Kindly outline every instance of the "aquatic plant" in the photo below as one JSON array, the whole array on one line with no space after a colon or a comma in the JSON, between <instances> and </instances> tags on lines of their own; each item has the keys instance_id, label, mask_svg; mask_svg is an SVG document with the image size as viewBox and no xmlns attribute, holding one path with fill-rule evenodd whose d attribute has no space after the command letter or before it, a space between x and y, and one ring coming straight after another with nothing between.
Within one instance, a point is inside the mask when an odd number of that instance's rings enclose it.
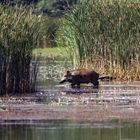
<instances>
[{"instance_id":1,"label":"aquatic plant","mask_svg":"<svg viewBox=\"0 0 140 140\"><path fill-rule=\"evenodd\" d=\"M28 7L18 6L10 7L12 6L1 6L0 4L0 95L5 95L11 93L13 94L18 93L22 94L25 93L30 92L35 89L32 88L33 82L34 82L32 78L33 78L35 73L30 71L32 70L30 68L32 56L32 49L40 45L41 40L44 36L45 35L46 23L47 19L46 18L41 16L41 15L37 16L33 13L33 9Z\"/></svg>"},{"instance_id":2,"label":"aquatic plant","mask_svg":"<svg viewBox=\"0 0 140 140\"><path fill-rule=\"evenodd\" d=\"M135 2L128 0L97 0L79 0L79 3L75 7L73 11L71 11L65 15L63 22L57 33L58 35L58 46L68 47L67 48L72 59L74 67L89 67L89 65L100 71L100 70L104 73L109 73L117 75L122 78L126 77L128 73L132 75L132 77L129 74L129 78L140 78L139 75L140 69L140 8L140 1ZM122 71L121 76L119 75Z\"/></svg>"}]
</instances>

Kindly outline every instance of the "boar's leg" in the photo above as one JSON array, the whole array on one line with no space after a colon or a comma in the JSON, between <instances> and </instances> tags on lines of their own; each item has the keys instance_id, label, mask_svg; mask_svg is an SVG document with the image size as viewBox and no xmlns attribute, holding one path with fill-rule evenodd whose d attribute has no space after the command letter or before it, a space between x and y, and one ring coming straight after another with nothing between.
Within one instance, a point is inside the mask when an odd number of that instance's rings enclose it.
<instances>
[{"instance_id":1,"label":"boar's leg","mask_svg":"<svg viewBox=\"0 0 140 140\"><path fill-rule=\"evenodd\" d=\"M75 88L75 84L72 83L71 86L71 88Z\"/></svg>"},{"instance_id":2,"label":"boar's leg","mask_svg":"<svg viewBox=\"0 0 140 140\"><path fill-rule=\"evenodd\" d=\"M77 86L78 89L80 89L80 83L78 83Z\"/></svg>"},{"instance_id":3,"label":"boar's leg","mask_svg":"<svg viewBox=\"0 0 140 140\"><path fill-rule=\"evenodd\" d=\"M78 88L79 89L80 88L80 84L79 83L77 84L72 83L71 86L71 88Z\"/></svg>"},{"instance_id":4,"label":"boar's leg","mask_svg":"<svg viewBox=\"0 0 140 140\"><path fill-rule=\"evenodd\" d=\"M92 84L95 86L93 87L98 89L99 85L99 81L97 80L93 81L92 80Z\"/></svg>"}]
</instances>

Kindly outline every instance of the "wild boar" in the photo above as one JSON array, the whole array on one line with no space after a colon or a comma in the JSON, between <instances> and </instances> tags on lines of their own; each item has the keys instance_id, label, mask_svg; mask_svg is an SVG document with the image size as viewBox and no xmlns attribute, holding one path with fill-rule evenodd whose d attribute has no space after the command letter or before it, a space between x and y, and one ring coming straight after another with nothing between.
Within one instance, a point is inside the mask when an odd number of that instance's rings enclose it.
<instances>
[{"instance_id":1,"label":"wild boar","mask_svg":"<svg viewBox=\"0 0 140 140\"><path fill-rule=\"evenodd\" d=\"M101 77L98 76L100 75L96 72L92 70L82 69L74 69L76 70L66 71L66 72L63 76L61 80L60 79L60 84L66 82L67 82L71 83L71 87L73 88L78 87L76 88L80 88L80 84L84 83L85 84L92 83L95 88L98 88L99 84L99 81L97 80L101 79L104 80L102 79L106 79L110 80L109 79L111 80L112 77L107 76Z\"/></svg>"}]
</instances>

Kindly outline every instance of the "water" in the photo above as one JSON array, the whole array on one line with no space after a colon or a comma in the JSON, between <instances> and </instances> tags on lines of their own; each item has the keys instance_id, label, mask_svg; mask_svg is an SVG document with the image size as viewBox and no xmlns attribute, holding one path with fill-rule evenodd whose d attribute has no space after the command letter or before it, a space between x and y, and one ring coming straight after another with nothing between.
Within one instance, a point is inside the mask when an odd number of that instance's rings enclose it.
<instances>
[{"instance_id":1,"label":"water","mask_svg":"<svg viewBox=\"0 0 140 140\"><path fill-rule=\"evenodd\" d=\"M61 60L60 61L53 59L41 60L39 62L40 66L38 70L37 85L38 92L32 95L29 95L25 97L13 97L6 99L0 99L0 140L94 140L140 140L140 81L128 82L115 81L111 82L100 82L100 86L99 89L93 89L91 85L82 85L81 89L77 90L71 88L69 84L59 85L59 78L63 75L64 67L71 68L71 64Z\"/></svg>"},{"instance_id":2,"label":"water","mask_svg":"<svg viewBox=\"0 0 140 140\"><path fill-rule=\"evenodd\" d=\"M116 81L112 82L100 82L100 84L99 89L94 89L93 90L92 85L84 85L79 89L71 89L70 85L69 84L59 85L58 82L54 83L55 84L53 87L47 86L42 85L38 86L39 90L44 90L41 92L41 96L44 96L44 102L49 104L50 102L53 103L58 102L56 103L64 104L68 104L66 105L73 104L97 104L97 102L101 104L106 104L104 103L111 104L121 104L122 106L127 104L131 105L135 104L139 105L140 103L140 81L129 82L125 83ZM51 102L54 100L56 102Z\"/></svg>"},{"instance_id":3,"label":"water","mask_svg":"<svg viewBox=\"0 0 140 140\"><path fill-rule=\"evenodd\" d=\"M94 140L139 140L140 138L140 124L139 122L135 122L131 123L120 121L122 120L117 120L110 122L78 122L70 120L69 121L63 120L55 120L43 121L39 120L41 121L27 121L29 122L24 121L20 121L16 122L12 121L8 122L3 122L0 126L0 134L1 140Z\"/></svg>"}]
</instances>

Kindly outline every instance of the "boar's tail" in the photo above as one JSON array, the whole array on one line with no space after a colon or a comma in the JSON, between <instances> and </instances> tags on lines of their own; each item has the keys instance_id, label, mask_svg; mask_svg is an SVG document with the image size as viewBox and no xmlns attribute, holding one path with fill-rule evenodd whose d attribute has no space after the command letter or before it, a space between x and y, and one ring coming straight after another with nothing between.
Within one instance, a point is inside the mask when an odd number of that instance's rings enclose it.
<instances>
[{"instance_id":1,"label":"boar's tail","mask_svg":"<svg viewBox=\"0 0 140 140\"><path fill-rule=\"evenodd\" d=\"M102 81L111 81L115 79L117 79L111 76L102 76L98 78Z\"/></svg>"}]
</instances>

